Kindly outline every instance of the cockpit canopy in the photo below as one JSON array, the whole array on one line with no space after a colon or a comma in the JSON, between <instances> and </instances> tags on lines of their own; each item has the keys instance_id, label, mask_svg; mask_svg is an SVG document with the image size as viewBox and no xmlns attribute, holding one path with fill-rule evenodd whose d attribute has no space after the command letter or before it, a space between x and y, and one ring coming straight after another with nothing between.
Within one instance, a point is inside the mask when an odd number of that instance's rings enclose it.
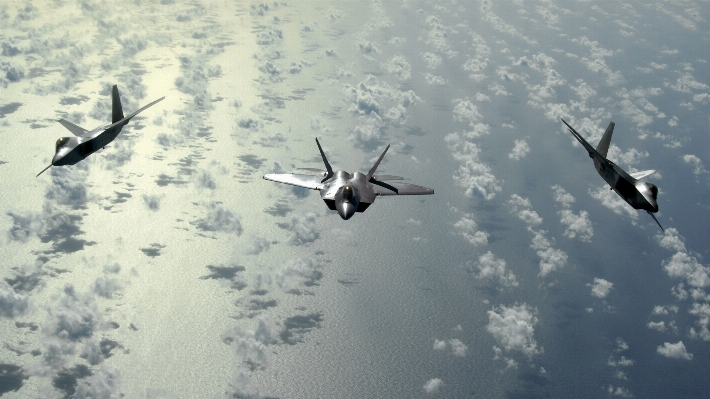
<instances>
[{"instance_id":1,"label":"cockpit canopy","mask_svg":"<svg viewBox=\"0 0 710 399\"><path fill-rule=\"evenodd\" d=\"M342 199L347 201L351 200L354 194L354 191L351 185L344 185L342 189Z\"/></svg>"},{"instance_id":2,"label":"cockpit canopy","mask_svg":"<svg viewBox=\"0 0 710 399\"><path fill-rule=\"evenodd\" d=\"M59 149L68 143L70 139L70 137L61 137L63 138L59 138L56 142L56 146L55 151L59 151Z\"/></svg>"},{"instance_id":3,"label":"cockpit canopy","mask_svg":"<svg viewBox=\"0 0 710 399\"><path fill-rule=\"evenodd\" d=\"M658 191L658 187L650 183L646 183L646 184L648 188L651 192L652 197L655 201L657 199Z\"/></svg>"}]
</instances>

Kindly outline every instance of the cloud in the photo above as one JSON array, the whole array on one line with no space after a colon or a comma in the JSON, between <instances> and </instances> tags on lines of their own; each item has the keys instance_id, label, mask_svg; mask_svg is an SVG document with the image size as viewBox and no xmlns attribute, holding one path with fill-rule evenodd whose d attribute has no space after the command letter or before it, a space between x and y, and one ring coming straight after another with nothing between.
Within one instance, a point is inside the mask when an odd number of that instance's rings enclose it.
<instances>
[{"instance_id":1,"label":"cloud","mask_svg":"<svg viewBox=\"0 0 710 399\"><path fill-rule=\"evenodd\" d=\"M693 174L698 175L708 173L708 171L704 167L702 160L696 156L690 154L687 154L680 157L685 163L693 166Z\"/></svg>"},{"instance_id":2,"label":"cloud","mask_svg":"<svg viewBox=\"0 0 710 399\"><path fill-rule=\"evenodd\" d=\"M76 293L73 284L67 283L64 289L65 296L60 302L59 306L49 311L53 318L46 327L47 331L53 335L64 337L70 340L75 341L85 337L91 337L96 329L99 327L101 318L95 305L91 302L89 298L82 298Z\"/></svg>"},{"instance_id":3,"label":"cloud","mask_svg":"<svg viewBox=\"0 0 710 399\"><path fill-rule=\"evenodd\" d=\"M271 240L267 239L267 238L260 235L256 235L245 245L244 249L244 253L248 255L258 255L269 250L271 246Z\"/></svg>"},{"instance_id":4,"label":"cloud","mask_svg":"<svg viewBox=\"0 0 710 399\"><path fill-rule=\"evenodd\" d=\"M426 393L430 394L437 393L443 384L444 384L442 379L438 378L433 378L425 383L423 387Z\"/></svg>"},{"instance_id":5,"label":"cloud","mask_svg":"<svg viewBox=\"0 0 710 399\"><path fill-rule=\"evenodd\" d=\"M441 340L435 339L435 341L433 347L434 350L445 350L446 348L446 342L445 340Z\"/></svg>"},{"instance_id":6,"label":"cloud","mask_svg":"<svg viewBox=\"0 0 710 399\"><path fill-rule=\"evenodd\" d=\"M76 389L72 398L81 399L117 399L123 396L119 391L120 383L120 373L116 370L104 365L102 365L98 372L77 381Z\"/></svg>"},{"instance_id":7,"label":"cloud","mask_svg":"<svg viewBox=\"0 0 710 399\"><path fill-rule=\"evenodd\" d=\"M518 286L518 282L514 273L508 269L506 272L506 264L505 260L497 258L495 256L490 250L488 252L480 256L477 262L473 263L472 265L468 264L468 269L473 273L475 278L483 280L494 280L506 287L514 287Z\"/></svg>"},{"instance_id":8,"label":"cloud","mask_svg":"<svg viewBox=\"0 0 710 399\"><path fill-rule=\"evenodd\" d=\"M451 347L453 355L459 357L465 357L468 349L468 346L464 344L464 343L457 339L451 339L450 338L449 343Z\"/></svg>"},{"instance_id":9,"label":"cloud","mask_svg":"<svg viewBox=\"0 0 710 399\"><path fill-rule=\"evenodd\" d=\"M688 312L698 318L696 322L699 328L697 329L694 327L690 329L690 336L693 338L699 338L705 341L710 341L710 331L708 327L710 326L710 304L706 303L694 303L692 309Z\"/></svg>"},{"instance_id":10,"label":"cloud","mask_svg":"<svg viewBox=\"0 0 710 399\"><path fill-rule=\"evenodd\" d=\"M478 197L486 200L490 200L494 198L497 192L502 190L497 179L493 174L490 167L481 162L480 157L480 148L475 144L465 140L457 133L448 134L445 139L455 159L461 163L453 176L453 178L457 185L465 189L465 195L468 197Z\"/></svg>"},{"instance_id":11,"label":"cloud","mask_svg":"<svg viewBox=\"0 0 710 399\"><path fill-rule=\"evenodd\" d=\"M400 81L407 80L411 77L411 66L404 56L398 55L400 56L395 56L389 60L387 64L384 65L385 69L390 73L396 76Z\"/></svg>"},{"instance_id":12,"label":"cloud","mask_svg":"<svg viewBox=\"0 0 710 399\"><path fill-rule=\"evenodd\" d=\"M204 205L207 209L207 214L203 219L199 219L193 224L196 224L198 229L205 231L221 231L241 235L243 230L241 224L240 218L222 204L217 202L211 202Z\"/></svg>"},{"instance_id":13,"label":"cloud","mask_svg":"<svg viewBox=\"0 0 710 399\"><path fill-rule=\"evenodd\" d=\"M503 305L488 312L489 322L486 328L489 333L493 336L497 343L507 351L515 350L520 352L530 358L543 352L542 346L538 349L537 343L534 337L534 327L538 321L536 316L537 310L524 303L522 304L509 307Z\"/></svg>"},{"instance_id":14,"label":"cloud","mask_svg":"<svg viewBox=\"0 0 710 399\"><path fill-rule=\"evenodd\" d=\"M465 214L459 221L455 223L453 227L460 232L460 234L474 246L484 245L488 245L488 240L489 234L483 231L479 230L477 225L473 219L471 214Z\"/></svg>"},{"instance_id":15,"label":"cloud","mask_svg":"<svg viewBox=\"0 0 710 399\"><path fill-rule=\"evenodd\" d=\"M545 236L546 232L544 229L539 231L534 231L535 236L532 240L530 247L537 251L537 253L540 259L540 271L539 275L543 277L550 273L550 272L559 270L565 266L568 256L564 251L558 249L552 248L550 243Z\"/></svg>"},{"instance_id":16,"label":"cloud","mask_svg":"<svg viewBox=\"0 0 710 399\"><path fill-rule=\"evenodd\" d=\"M298 215L291 218L290 224L287 228L291 231L289 242L293 245L304 245L313 242L318 239L320 235L316 226L316 215L313 213L307 213L304 215Z\"/></svg>"},{"instance_id":17,"label":"cloud","mask_svg":"<svg viewBox=\"0 0 710 399\"><path fill-rule=\"evenodd\" d=\"M657 353L670 358L677 359L692 360L693 354L687 352L686 348L682 341L673 344L666 342L661 346L657 346Z\"/></svg>"},{"instance_id":18,"label":"cloud","mask_svg":"<svg viewBox=\"0 0 710 399\"><path fill-rule=\"evenodd\" d=\"M601 299L605 298L610 292L613 287L613 283L603 279L598 278L594 278L593 284L586 284L591 287L591 295Z\"/></svg>"},{"instance_id":19,"label":"cloud","mask_svg":"<svg viewBox=\"0 0 710 399\"><path fill-rule=\"evenodd\" d=\"M586 211L581 211L577 216L570 209L565 209L558 212L561 217L560 222L567 227L564 233L565 236L572 239L577 237L581 241L586 242L590 242L593 235L593 227Z\"/></svg>"},{"instance_id":20,"label":"cloud","mask_svg":"<svg viewBox=\"0 0 710 399\"><path fill-rule=\"evenodd\" d=\"M252 379L249 374L249 369L242 367L240 367L235 374L225 394L227 398L233 398L256 399L264 398L264 395L257 384Z\"/></svg>"},{"instance_id":21,"label":"cloud","mask_svg":"<svg viewBox=\"0 0 710 399\"><path fill-rule=\"evenodd\" d=\"M590 189L588 191L591 197L600 201L602 205L613 211L616 215L626 215L634 221L638 219L638 213L623 200L614 192L605 186L601 186L595 192Z\"/></svg>"},{"instance_id":22,"label":"cloud","mask_svg":"<svg viewBox=\"0 0 710 399\"><path fill-rule=\"evenodd\" d=\"M543 220L535 211L531 210L531 203L527 198L523 198L516 194L513 194L508 202L509 205L511 205L513 213L517 214L518 217L530 226L537 225L541 224Z\"/></svg>"},{"instance_id":23,"label":"cloud","mask_svg":"<svg viewBox=\"0 0 710 399\"><path fill-rule=\"evenodd\" d=\"M522 140L515 140L513 149L508 155L509 158L517 161L523 158L530 152L530 147L524 139Z\"/></svg>"},{"instance_id":24,"label":"cloud","mask_svg":"<svg viewBox=\"0 0 710 399\"><path fill-rule=\"evenodd\" d=\"M12 286L10 286L6 281L0 281L0 316L11 318L24 314L28 308L28 300L27 296L16 293Z\"/></svg>"},{"instance_id":25,"label":"cloud","mask_svg":"<svg viewBox=\"0 0 710 399\"><path fill-rule=\"evenodd\" d=\"M422 54L421 55L427 65L428 69L434 69L440 65L442 61L442 58L438 55L430 52L426 52Z\"/></svg>"},{"instance_id":26,"label":"cloud","mask_svg":"<svg viewBox=\"0 0 710 399\"><path fill-rule=\"evenodd\" d=\"M321 271L319 262L314 258L298 258L287 261L284 265L281 270L276 274L275 279L277 283L284 291L289 292L297 289L302 286L310 287L316 285L323 275Z\"/></svg>"},{"instance_id":27,"label":"cloud","mask_svg":"<svg viewBox=\"0 0 710 399\"><path fill-rule=\"evenodd\" d=\"M570 208L571 204L575 202L575 198L560 186L559 185L555 185L551 187L555 192L555 201L561 204L565 208Z\"/></svg>"},{"instance_id":28,"label":"cloud","mask_svg":"<svg viewBox=\"0 0 710 399\"><path fill-rule=\"evenodd\" d=\"M143 194L142 196L143 202L147 208L153 211L156 211L160 209L160 203L163 197L162 195L153 195Z\"/></svg>"}]
</instances>

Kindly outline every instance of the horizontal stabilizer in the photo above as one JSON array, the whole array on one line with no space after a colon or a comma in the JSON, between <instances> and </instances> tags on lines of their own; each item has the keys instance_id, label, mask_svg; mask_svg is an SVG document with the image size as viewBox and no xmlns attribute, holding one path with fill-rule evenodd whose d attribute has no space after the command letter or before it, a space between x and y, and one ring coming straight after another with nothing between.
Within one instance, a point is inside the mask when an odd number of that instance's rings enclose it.
<instances>
[{"instance_id":1,"label":"horizontal stabilizer","mask_svg":"<svg viewBox=\"0 0 710 399\"><path fill-rule=\"evenodd\" d=\"M404 180L404 178L399 176L389 175L373 175L374 180L383 181L402 180Z\"/></svg>"},{"instance_id":2,"label":"horizontal stabilizer","mask_svg":"<svg viewBox=\"0 0 710 399\"><path fill-rule=\"evenodd\" d=\"M569 130L573 135L583 146L588 152L590 156L596 155L600 156L601 159L605 159L607 158L601 156L582 136L563 119L562 118L562 122L567 126Z\"/></svg>"},{"instance_id":3,"label":"horizontal stabilizer","mask_svg":"<svg viewBox=\"0 0 710 399\"><path fill-rule=\"evenodd\" d=\"M430 195L434 194L434 190L426 187L405 183L387 183L376 181L371 181L372 187L376 194L381 196L402 195Z\"/></svg>"},{"instance_id":4,"label":"horizontal stabilizer","mask_svg":"<svg viewBox=\"0 0 710 399\"><path fill-rule=\"evenodd\" d=\"M322 180L320 176L307 175L301 174L268 174L263 177L263 179L277 182L310 189L317 190L321 189L323 185L321 181Z\"/></svg>"},{"instance_id":5,"label":"horizontal stabilizer","mask_svg":"<svg viewBox=\"0 0 710 399\"><path fill-rule=\"evenodd\" d=\"M634 179L639 180L640 180L644 178L657 172L656 170L644 170L646 171L642 171L629 173Z\"/></svg>"},{"instance_id":6,"label":"horizontal stabilizer","mask_svg":"<svg viewBox=\"0 0 710 399\"><path fill-rule=\"evenodd\" d=\"M76 136L80 137L89 132L85 129L68 121L64 119L60 119L58 122L60 123L66 128L70 131Z\"/></svg>"}]
</instances>

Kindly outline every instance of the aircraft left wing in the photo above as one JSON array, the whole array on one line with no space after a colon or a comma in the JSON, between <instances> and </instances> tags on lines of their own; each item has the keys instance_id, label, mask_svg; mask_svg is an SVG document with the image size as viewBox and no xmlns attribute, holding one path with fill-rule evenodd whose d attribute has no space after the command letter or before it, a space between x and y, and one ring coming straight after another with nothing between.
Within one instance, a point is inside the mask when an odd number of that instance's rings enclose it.
<instances>
[{"instance_id":1,"label":"aircraft left wing","mask_svg":"<svg viewBox=\"0 0 710 399\"><path fill-rule=\"evenodd\" d=\"M644 178L657 172L656 170L644 170L646 171L633 172L629 174L634 178L634 179L639 180Z\"/></svg>"},{"instance_id":2,"label":"aircraft left wing","mask_svg":"<svg viewBox=\"0 0 710 399\"><path fill-rule=\"evenodd\" d=\"M562 118L562 122L567 126L569 130L573 135L583 146L588 152L590 155L595 154L601 158L601 159L605 159L607 158L600 156L602 155L598 153L595 148L590 145L582 136L563 119Z\"/></svg>"},{"instance_id":3,"label":"aircraft left wing","mask_svg":"<svg viewBox=\"0 0 710 399\"><path fill-rule=\"evenodd\" d=\"M426 187L405 183L386 183L379 181L371 181L372 187L376 194L380 196L403 195L430 195L434 194L434 190Z\"/></svg>"},{"instance_id":4,"label":"aircraft left wing","mask_svg":"<svg viewBox=\"0 0 710 399\"><path fill-rule=\"evenodd\" d=\"M320 190L323 186L322 180L322 176L317 176L301 174L268 174L263 177L266 181L267 180L315 190Z\"/></svg>"}]
</instances>

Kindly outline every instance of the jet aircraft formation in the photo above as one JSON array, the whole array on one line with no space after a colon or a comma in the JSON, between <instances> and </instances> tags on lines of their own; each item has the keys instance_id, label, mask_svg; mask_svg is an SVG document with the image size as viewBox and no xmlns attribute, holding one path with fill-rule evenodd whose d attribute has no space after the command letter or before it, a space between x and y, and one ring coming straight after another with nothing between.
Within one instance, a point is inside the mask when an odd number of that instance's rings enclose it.
<instances>
[{"instance_id":1,"label":"jet aircraft formation","mask_svg":"<svg viewBox=\"0 0 710 399\"><path fill-rule=\"evenodd\" d=\"M352 174L341 170L334 172L317 138L316 143L326 169L308 168L298 168L315 174L299 174L295 173L267 174L263 179L319 191L321 198L329 209L336 211L343 220L348 220L356 213L365 211L375 200L377 196L412 195L430 195L435 193L433 189L408 183L394 182L405 178L398 176L374 174L389 148L389 144L366 175L358 171ZM658 210L657 198L658 188L652 184L640 180L656 172L652 170L628 173L606 158L615 124L611 121L596 148L592 147L579 133L566 122L562 120L569 130L587 151L599 174L619 196L635 209L645 210L663 230L663 228L654 215ZM116 138L126 124L136 115L164 99L162 97L124 117L118 88L115 84L112 89L112 121L89 131L64 119L58 121L76 136L57 139L54 155L50 165L41 171L38 176L53 166L73 165L106 146Z\"/></svg>"}]
</instances>

